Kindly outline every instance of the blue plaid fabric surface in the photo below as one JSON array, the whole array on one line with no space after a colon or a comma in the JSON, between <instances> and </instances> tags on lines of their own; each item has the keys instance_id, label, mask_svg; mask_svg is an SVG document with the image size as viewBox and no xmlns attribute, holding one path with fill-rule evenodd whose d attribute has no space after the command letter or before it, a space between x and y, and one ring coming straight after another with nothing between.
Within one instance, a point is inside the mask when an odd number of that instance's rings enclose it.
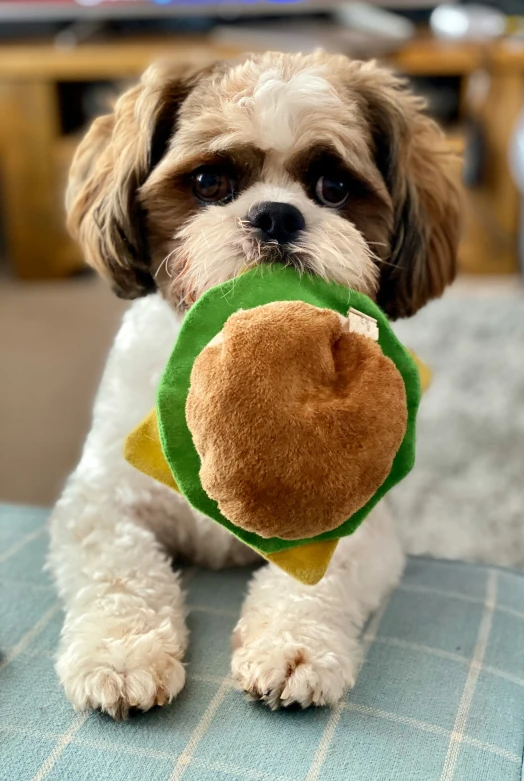
<instances>
[{"instance_id":1,"label":"blue plaid fabric surface","mask_svg":"<svg viewBox=\"0 0 524 781\"><path fill-rule=\"evenodd\" d=\"M116 723L101 714L75 714L59 688L52 665L63 615L49 579L42 571L47 543L46 511L6 506L0 509L0 778L4 781L107 781L234 781L397 781L521 781L524 734L524 576L517 573L456 563L411 559L400 587L369 624L364 639L366 656L355 688L337 709L271 713L260 705L246 701L229 679L230 634L238 615L249 572L209 573L191 570L188 577L191 641L187 662L188 680L185 690L171 706L132 717L128 722Z\"/></svg>"}]
</instances>

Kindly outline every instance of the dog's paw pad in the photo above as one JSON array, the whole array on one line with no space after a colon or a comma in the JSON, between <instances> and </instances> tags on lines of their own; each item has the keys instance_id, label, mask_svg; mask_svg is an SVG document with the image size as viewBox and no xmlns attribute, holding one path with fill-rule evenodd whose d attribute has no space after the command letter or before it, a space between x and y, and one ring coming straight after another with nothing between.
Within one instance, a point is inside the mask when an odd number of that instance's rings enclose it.
<instances>
[{"instance_id":1,"label":"dog's paw pad","mask_svg":"<svg viewBox=\"0 0 524 781\"><path fill-rule=\"evenodd\" d=\"M311 706L333 706L341 699L346 688L352 684L354 680L348 680L343 668L333 653L318 654L302 646L273 640L270 644L264 645L259 642L253 646L245 645L235 651L232 661L232 674L249 696L264 702L272 709L297 705L303 708Z\"/></svg>"},{"instance_id":2,"label":"dog's paw pad","mask_svg":"<svg viewBox=\"0 0 524 781\"><path fill-rule=\"evenodd\" d=\"M57 662L57 671L68 698L76 710L100 710L119 720L127 717L131 708L146 711L154 706L170 703L178 694L185 684L185 670L181 660L183 648L177 641L176 634L164 626L144 633L120 632L112 637L107 635L99 643L84 635L73 636L64 648Z\"/></svg>"}]
</instances>

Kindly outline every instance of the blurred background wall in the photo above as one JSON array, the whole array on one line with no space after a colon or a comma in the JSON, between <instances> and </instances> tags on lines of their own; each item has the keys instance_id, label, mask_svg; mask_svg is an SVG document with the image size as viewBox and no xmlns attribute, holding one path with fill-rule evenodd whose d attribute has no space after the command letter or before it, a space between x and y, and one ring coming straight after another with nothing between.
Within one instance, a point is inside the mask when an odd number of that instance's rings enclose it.
<instances>
[{"instance_id":1,"label":"blurred background wall","mask_svg":"<svg viewBox=\"0 0 524 781\"><path fill-rule=\"evenodd\" d=\"M74 466L89 425L92 400L107 351L125 306L86 270L79 252L64 229L63 195L67 172L78 139L94 117L106 111L119 91L153 60L166 54L176 58L230 57L246 50L310 51L318 47L360 58L376 57L410 78L416 90L427 97L430 111L445 127L450 145L461 157L456 169L466 188L465 229L459 257L461 277L455 296L496 296L504 313L520 295L522 202L518 182L524 187L524 140L520 168L519 117L524 105L524 0L502 0L483 6L462 3L447 7L428 0L400 0L390 3L357 3L304 0L222 3L199 0L35 0L0 1L0 499L48 505L54 501L68 473ZM505 331L499 334L501 344L508 338Z\"/></svg>"}]
</instances>

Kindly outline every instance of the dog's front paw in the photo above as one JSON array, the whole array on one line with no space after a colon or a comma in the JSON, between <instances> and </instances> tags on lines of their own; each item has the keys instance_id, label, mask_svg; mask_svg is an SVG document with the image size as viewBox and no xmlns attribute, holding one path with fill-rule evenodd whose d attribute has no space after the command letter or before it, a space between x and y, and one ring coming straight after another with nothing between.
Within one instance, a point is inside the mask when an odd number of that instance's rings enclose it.
<instances>
[{"instance_id":1,"label":"dog's front paw","mask_svg":"<svg viewBox=\"0 0 524 781\"><path fill-rule=\"evenodd\" d=\"M130 620L88 615L67 625L56 667L61 682L68 698L76 710L100 709L116 719L126 718L130 709L135 708L145 711L154 706L171 702L182 689L185 682L185 671L182 660L187 640L185 628L177 630L169 617L160 617L144 626L143 620L134 624Z\"/></svg>"},{"instance_id":2,"label":"dog's front paw","mask_svg":"<svg viewBox=\"0 0 524 781\"><path fill-rule=\"evenodd\" d=\"M348 647L347 641L331 632L324 632L322 627L312 627L310 633L304 631L304 627L277 632L275 628L267 625L260 631L248 631L242 618L234 634L233 643L236 647L232 660L232 675L249 695L264 702L272 709L297 705L303 708L311 706L332 706L337 704L346 690L354 685L356 670L358 666L358 650L356 646Z\"/></svg>"}]
</instances>

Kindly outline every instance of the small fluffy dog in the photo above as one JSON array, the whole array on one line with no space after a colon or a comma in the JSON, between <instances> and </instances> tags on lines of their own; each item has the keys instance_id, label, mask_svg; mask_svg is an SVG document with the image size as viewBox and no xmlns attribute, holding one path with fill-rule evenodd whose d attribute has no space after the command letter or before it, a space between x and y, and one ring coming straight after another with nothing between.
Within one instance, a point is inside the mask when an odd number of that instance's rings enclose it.
<instances>
[{"instance_id":1,"label":"small fluffy dog","mask_svg":"<svg viewBox=\"0 0 524 781\"><path fill-rule=\"evenodd\" d=\"M119 719L133 706L143 710L172 701L185 684L183 660L188 641L183 590L170 558L182 557L212 568L249 564L257 556L219 525L196 512L178 495L128 466L122 455L124 438L153 406L156 385L174 343L182 314L207 288L235 276L244 266L279 261L367 293L393 318L410 316L454 278L459 209L453 166L440 131L402 81L377 65L319 53L310 56L269 53L201 68L176 65L154 66L117 102L113 113L95 120L73 162L67 197L70 228L91 264L110 279L118 296L141 299L128 310L113 347L95 406L93 424L79 466L68 483L53 515L51 565L67 611L56 670L70 700L76 709L99 708ZM246 691L273 707L335 704L354 682L359 662L359 634L367 618L400 579L404 557L383 503L353 535L342 539L326 577L315 587L303 586L269 564L256 571L233 638L232 674Z\"/></svg>"}]
</instances>

